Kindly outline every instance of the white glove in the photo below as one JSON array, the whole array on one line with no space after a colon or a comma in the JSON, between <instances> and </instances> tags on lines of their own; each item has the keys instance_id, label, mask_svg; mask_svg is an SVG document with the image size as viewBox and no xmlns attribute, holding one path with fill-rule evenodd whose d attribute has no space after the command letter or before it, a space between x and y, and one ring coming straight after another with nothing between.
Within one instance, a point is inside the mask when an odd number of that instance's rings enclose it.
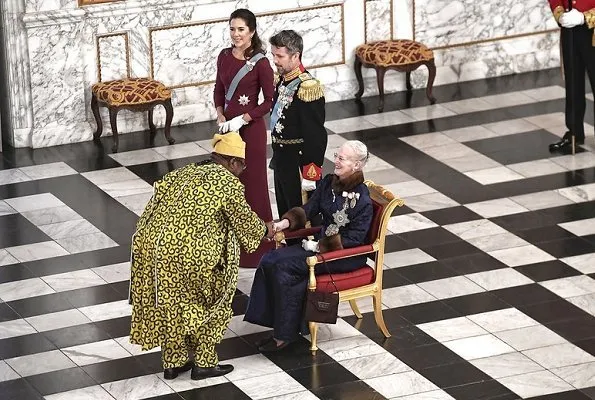
<instances>
[{"instance_id":1,"label":"white glove","mask_svg":"<svg viewBox=\"0 0 595 400\"><path fill-rule=\"evenodd\" d=\"M302 239L302 246L304 250L315 252L319 252L319 250L318 241Z\"/></svg>"},{"instance_id":2,"label":"white glove","mask_svg":"<svg viewBox=\"0 0 595 400\"><path fill-rule=\"evenodd\" d=\"M301 188L305 191L312 191L316 189L316 181L314 181L306 179L302 179Z\"/></svg>"},{"instance_id":3,"label":"white glove","mask_svg":"<svg viewBox=\"0 0 595 400\"><path fill-rule=\"evenodd\" d=\"M239 132L240 128L243 126L248 124L248 122L243 119L241 114L240 116L235 117L232 119L223 123L219 126L219 132L224 133L226 133L232 131Z\"/></svg>"},{"instance_id":4,"label":"white glove","mask_svg":"<svg viewBox=\"0 0 595 400\"><path fill-rule=\"evenodd\" d=\"M584 14L576 9L573 9L564 13L560 16L559 21L560 25L565 28L572 28L576 26L584 24L585 21Z\"/></svg>"}]
</instances>

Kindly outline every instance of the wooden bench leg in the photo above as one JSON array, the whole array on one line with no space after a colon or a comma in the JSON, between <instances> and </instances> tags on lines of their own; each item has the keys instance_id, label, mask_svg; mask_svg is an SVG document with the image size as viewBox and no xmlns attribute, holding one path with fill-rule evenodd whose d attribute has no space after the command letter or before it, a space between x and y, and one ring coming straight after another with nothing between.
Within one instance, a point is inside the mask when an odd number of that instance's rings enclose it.
<instances>
[{"instance_id":1,"label":"wooden bench leg","mask_svg":"<svg viewBox=\"0 0 595 400\"><path fill-rule=\"evenodd\" d=\"M380 67L375 67L376 71L378 88L379 94L379 104L378 111L382 113L384 106L384 76L386 72L386 68Z\"/></svg>"},{"instance_id":2,"label":"wooden bench leg","mask_svg":"<svg viewBox=\"0 0 595 400\"><path fill-rule=\"evenodd\" d=\"M428 69L429 74L428 79L426 91L427 98L429 99L431 104L435 104L436 103L436 99L433 95L432 93L433 85L436 75L436 68L434 59L433 59L425 63Z\"/></svg>"},{"instance_id":3,"label":"wooden bench leg","mask_svg":"<svg viewBox=\"0 0 595 400\"><path fill-rule=\"evenodd\" d=\"M176 140L172 138L170 132L171 125L173 118L173 107L170 98L163 103L165 108L166 114L165 128L164 130L165 136L169 144L174 144Z\"/></svg>"},{"instance_id":4,"label":"wooden bench leg","mask_svg":"<svg viewBox=\"0 0 595 400\"><path fill-rule=\"evenodd\" d=\"M152 135L154 135L156 131L156 128L153 119L153 108L150 108L148 111L148 122L150 131Z\"/></svg>"},{"instance_id":5,"label":"wooden bench leg","mask_svg":"<svg viewBox=\"0 0 595 400\"><path fill-rule=\"evenodd\" d=\"M354 65L354 69L355 73L358 83L359 87L358 91L355 95L355 98L359 100L362 96L364 91L364 85L362 73L362 63L360 59L356 56L355 58Z\"/></svg>"},{"instance_id":6,"label":"wooden bench leg","mask_svg":"<svg viewBox=\"0 0 595 400\"><path fill-rule=\"evenodd\" d=\"M97 139L101 136L102 132L102 124L101 117L99 111L99 107L97 98L95 94L92 94L91 101L91 109L95 119L97 128L93 135L94 139Z\"/></svg>"},{"instance_id":7,"label":"wooden bench leg","mask_svg":"<svg viewBox=\"0 0 595 400\"><path fill-rule=\"evenodd\" d=\"M113 137L113 141L112 151L117 153L118 149L119 141L117 127L117 117L118 111L119 111L117 107L109 107L109 114Z\"/></svg>"}]
</instances>

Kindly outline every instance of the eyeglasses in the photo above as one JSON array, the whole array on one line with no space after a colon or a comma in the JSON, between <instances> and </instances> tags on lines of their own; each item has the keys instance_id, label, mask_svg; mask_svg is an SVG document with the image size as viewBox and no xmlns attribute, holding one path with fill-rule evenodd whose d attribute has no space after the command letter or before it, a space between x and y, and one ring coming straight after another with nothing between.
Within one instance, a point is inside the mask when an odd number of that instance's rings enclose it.
<instances>
[{"instance_id":1,"label":"eyeglasses","mask_svg":"<svg viewBox=\"0 0 595 400\"><path fill-rule=\"evenodd\" d=\"M354 160L341 156L337 153L335 151L334 155L334 159L341 161L339 162L352 161L354 162L359 161L365 161L368 159L368 155L362 159L360 160Z\"/></svg>"},{"instance_id":2,"label":"eyeglasses","mask_svg":"<svg viewBox=\"0 0 595 400\"><path fill-rule=\"evenodd\" d=\"M349 161L351 160L347 158L342 156L335 152L334 154L334 158L335 160L339 160L340 162L344 162L349 160Z\"/></svg>"}]
</instances>

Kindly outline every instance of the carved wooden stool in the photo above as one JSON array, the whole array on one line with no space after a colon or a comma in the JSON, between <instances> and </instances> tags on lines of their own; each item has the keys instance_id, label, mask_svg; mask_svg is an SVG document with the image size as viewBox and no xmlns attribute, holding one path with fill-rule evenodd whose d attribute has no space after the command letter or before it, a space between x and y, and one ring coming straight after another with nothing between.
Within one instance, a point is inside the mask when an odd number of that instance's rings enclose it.
<instances>
[{"instance_id":1,"label":"carved wooden stool","mask_svg":"<svg viewBox=\"0 0 595 400\"><path fill-rule=\"evenodd\" d=\"M97 130L94 134L94 139L98 139L102 133L102 123L99 111L99 104L108 108L114 141L112 149L115 153L118 148L117 113L123 109L139 112L148 111L148 121L151 134L155 134L156 128L153 122L153 108L158 105L163 105L166 112L166 117L164 133L169 144L174 144L175 140L170 135L171 124L173 117L173 107L171 101L171 91L160 82L146 78L128 78L119 80L96 83L92 87L91 108L97 124Z\"/></svg>"},{"instance_id":2,"label":"carved wooden stool","mask_svg":"<svg viewBox=\"0 0 595 400\"><path fill-rule=\"evenodd\" d=\"M364 91L364 86L362 74L362 65L368 68L375 68L380 98L378 110L383 112L384 104L384 76L386 71L390 69L406 73L406 86L409 93L412 88L410 78L411 72L424 64L428 68L429 74L426 91L426 94L432 105L437 101L432 94L433 83L436 75L436 70L433 52L427 47L421 43L410 40L402 39L398 40L388 40L373 42L361 45L356 48L354 67L356 76L359 84L359 89L355 96L357 99L361 99Z\"/></svg>"}]
</instances>

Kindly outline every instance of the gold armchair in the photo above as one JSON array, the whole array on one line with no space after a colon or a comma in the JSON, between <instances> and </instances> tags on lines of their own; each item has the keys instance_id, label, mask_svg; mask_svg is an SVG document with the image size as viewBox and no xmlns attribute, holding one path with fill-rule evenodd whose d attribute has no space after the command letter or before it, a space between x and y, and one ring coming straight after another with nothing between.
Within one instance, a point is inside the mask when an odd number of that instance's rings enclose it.
<instances>
[{"instance_id":1,"label":"gold armchair","mask_svg":"<svg viewBox=\"0 0 595 400\"><path fill-rule=\"evenodd\" d=\"M354 271L347 273L333 273L332 277L337 287L340 302L349 301L351 307L357 318L363 318L356 304L356 299L369 296L373 298L375 322L386 338L390 336L382 315L382 283L385 240L388 222L395 208L404 205L403 200L397 198L385 188L366 179L364 183L368 186L373 207L373 217L367 240L367 244L308 257L306 261L309 268L309 275L308 290L315 291L332 292L336 291L329 275L315 275L315 266L323 261L327 262L365 254L374 255L374 268L366 264ZM279 247L283 240L310 236L320 231L321 227L314 227L290 231L284 231L275 233L275 241ZM316 322L308 322L311 335L311 345L310 350L314 353L317 349L317 331L318 327Z\"/></svg>"}]
</instances>

